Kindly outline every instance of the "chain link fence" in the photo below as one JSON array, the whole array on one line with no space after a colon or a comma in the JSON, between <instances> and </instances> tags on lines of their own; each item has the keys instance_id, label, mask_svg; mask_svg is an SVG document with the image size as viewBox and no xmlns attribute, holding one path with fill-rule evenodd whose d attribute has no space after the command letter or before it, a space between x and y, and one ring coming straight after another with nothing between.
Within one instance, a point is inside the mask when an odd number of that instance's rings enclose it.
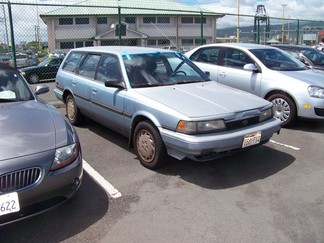
<instances>
[{"instance_id":1,"label":"chain link fence","mask_svg":"<svg viewBox=\"0 0 324 243\"><path fill-rule=\"evenodd\" d=\"M89 0L76 4L56 4L48 2L39 3L37 0L32 2L22 1L8 2L1 2L0 17L0 62L4 62L21 69L29 83L48 82L53 82L58 68L64 56L70 49L88 46L130 45L174 49L184 52L196 46L218 42L245 42L265 44L279 43L300 44L311 44L318 41L324 28L324 22L298 19L294 18L274 18L266 16L244 15L238 15L218 13L192 6L167 1L137 1L137 5L132 0L118 1ZM28 67L37 65L44 67L39 71L30 71ZM51 93L48 97L48 101L53 101L54 97Z\"/></svg>"}]
</instances>

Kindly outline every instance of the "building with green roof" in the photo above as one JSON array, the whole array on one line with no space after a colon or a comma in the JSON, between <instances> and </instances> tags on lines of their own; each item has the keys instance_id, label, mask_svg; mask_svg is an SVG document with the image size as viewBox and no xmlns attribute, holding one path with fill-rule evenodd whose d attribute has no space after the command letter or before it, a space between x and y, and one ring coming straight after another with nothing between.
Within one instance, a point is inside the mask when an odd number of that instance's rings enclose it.
<instances>
[{"instance_id":1,"label":"building with green roof","mask_svg":"<svg viewBox=\"0 0 324 243\"><path fill-rule=\"evenodd\" d=\"M154 0L88 0L72 5L65 5L54 10L41 15L40 16L47 26L49 52L58 49L68 50L76 47L91 46L116 45L128 45L167 48L174 45L178 49L182 48L189 49L202 43L213 43L216 39L216 27L217 19L225 16L207 10L169 0L158 1Z\"/></svg>"}]
</instances>

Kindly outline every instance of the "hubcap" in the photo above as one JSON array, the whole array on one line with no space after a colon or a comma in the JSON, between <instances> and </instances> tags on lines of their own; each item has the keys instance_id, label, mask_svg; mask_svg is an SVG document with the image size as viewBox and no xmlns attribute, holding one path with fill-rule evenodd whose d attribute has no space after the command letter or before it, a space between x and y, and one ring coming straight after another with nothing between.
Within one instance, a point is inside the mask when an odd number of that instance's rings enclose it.
<instances>
[{"instance_id":1,"label":"hubcap","mask_svg":"<svg viewBox=\"0 0 324 243\"><path fill-rule=\"evenodd\" d=\"M75 118L75 105L74 103L70 98L67 103L67 113L68 117L72 122Z\"/></svg>"},{"instance_id":2,"label":"hubcap","mask_svg":"<svg viewBox=\"0 0 324 243\"><path fill-rule=\"evenodd\" d=\"M155 146L154 141L151 134L146 130L142 130L138 133L137 138L137 149L140 157L147 163L148 163L152 162L155 156L155 150L156 150Z\"/></svg>"},{"instance_id":3,"label":"hubcap","mask_svg":"<svg viewBox=\"0 0 324 243\"><path fill-rule=\"evenodd\" d=\"M281 98L276 98L278 99L274 99L272 102L274 106L273 105L274 116L281 120L283 122L287 121L289 118L291 113L289 104L285 100Z\"/></svg>"}]
</instances>

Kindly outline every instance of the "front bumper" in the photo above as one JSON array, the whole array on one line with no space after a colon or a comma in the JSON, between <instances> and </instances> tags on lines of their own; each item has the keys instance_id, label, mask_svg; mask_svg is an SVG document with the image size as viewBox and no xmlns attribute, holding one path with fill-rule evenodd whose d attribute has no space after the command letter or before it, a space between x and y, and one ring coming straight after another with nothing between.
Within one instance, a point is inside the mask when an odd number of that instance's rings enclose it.
<instances>
[{"instance_id":1,"label":"front bumper","mask_svg":"<svg viewBox=\"0 0 324 243\"><path fill-rule=\"evenodd\" d=\"M83 174L82 157L81 152L76 160L69 165L55 171L49 171L53 158L53 151L48 151L35 155L21 158L21 161L16 161L12 168L9 168L8 171L14 171L16 166L18 170L23 163L27 167L40 167L42 172L40 179L36 183L32 185L17 191L20 205L20 212L12 213L0 216L0 226L15 222L24 219L43 213L60 206L69 200L76 194L80 187L82 182ZM42 164L42 162L46 161L48 162Z\"/></svg>"},{"instance_id":2,"label":"front bumper","mask_svg":"<svg viewBox=\"0 0 324 243\"><path fill-rule=\"evenodd\" d=\"M274 133L279 133L281 127L281 123L277 118L273 118L265 122L253 125L253 126L240 129L224 131L217 133L208 134L188 135L179 133L164 129L160 129L161 136L166 146L169 155L180 160L186 158L186 157L196 161L208 161L219 157L223 154L232 152L234 151L243 150L242 145L245 135L253 134L260 131L262 134L260 143L258 145L268 142Z\"/></svg>"}]
</instances>

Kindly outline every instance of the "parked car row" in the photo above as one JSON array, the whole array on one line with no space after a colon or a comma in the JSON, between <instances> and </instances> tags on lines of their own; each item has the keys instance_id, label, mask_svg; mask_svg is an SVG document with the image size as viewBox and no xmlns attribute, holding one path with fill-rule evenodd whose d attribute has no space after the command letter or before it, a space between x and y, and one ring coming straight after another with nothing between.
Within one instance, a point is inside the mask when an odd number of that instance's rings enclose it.
<instances>
[{"instance_id":1,"label":"parked car row","mask_svg":"<svg viewBox=\"0 0 324 243\"><path fill-rule=\"evenodd\" d=\"M282 121L282 126L287 127L296 122L297 118L318 119L324 119L324 92L323 73L318 72L308 68L302 63L285 52L275 47L255 44L228 43L222 44L211 44L198 47L186 53L186 56L191 59L194 63L204 71L209 73L210 77L218 83L249 92L270 101L274 104L274 115Z\"/></svg>"},{"instance_id":2,"label":"parked car row","mask_svg":"<svg viewBox=\"0 0 324 243\"><path fill-rule=\"evenodd\" d=\"M37 58L29 55L25 53L16 53L16 66L19 68L24 67L37 65L38 63L38 62ZM12 53L0 53L0 63L9 64L10 66L14 66L14 57Z\"/></svg>"},{"instance_id":3,"label":"parked car row","mask_svg":"<svg viewBox=\"0 0 324 243\"><path fill-rule=\"evenodd\" d=\"M319 51L309 46L291 45L278 45L280 44L274 46L285 51L302 62L307 66L314 69L324 71L324 52Z\"/></svg>"},{"instance_id":4,"label":"parked car row","mask_svg":"<svg viewBox=\"0 0 324 243\"><path fill-rule=\"evenodd\" d=\"M247 44L214 44L201 46L183 55L177 51L138 47L85 47L71 50L66 57L53 56L34 68L18 69L5 64L0 64L0 129L0 183L0 226L42 213L61 205L73 197L81 186L83 176L81 143L74 127L80 124L88 117L105 126L127 137L141 164L146 168L156 169L166 164L168 155L180 160L187 158L197 161L207 161L265 144L276 133L280 132L282 126L289 126L299 117L318 119L324 119L324 102L323 73L312 71L296 59L275 47ZM38 95L49 91L48 86L41 84L33 92L25 79L34 84L50 77L56 77L55 95L66 104L67 119L52 106L39 100Z\"/></svg>"}]
</instances>

